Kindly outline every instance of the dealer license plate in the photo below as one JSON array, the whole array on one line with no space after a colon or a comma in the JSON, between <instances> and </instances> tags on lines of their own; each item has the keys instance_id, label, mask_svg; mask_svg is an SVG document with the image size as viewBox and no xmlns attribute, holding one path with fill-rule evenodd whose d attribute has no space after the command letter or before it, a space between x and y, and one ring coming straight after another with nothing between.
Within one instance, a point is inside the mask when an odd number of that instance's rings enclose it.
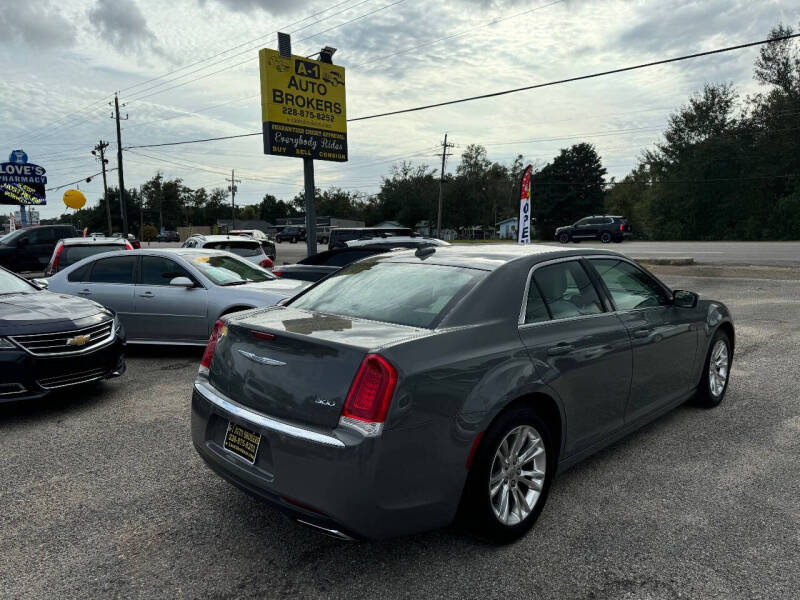
<instances>
[{"instance_id":1,"label":"dealer license plate","mask_svg":"<svg viewBox=\"0 0 800 600\"><path fill-rule=\"evenodd\" d=\"M224 441L224 447L233 453L243 458L253 465L255 462L261 437L261 435L232 422L229 422Z\"/></svg>"}]
</instances>

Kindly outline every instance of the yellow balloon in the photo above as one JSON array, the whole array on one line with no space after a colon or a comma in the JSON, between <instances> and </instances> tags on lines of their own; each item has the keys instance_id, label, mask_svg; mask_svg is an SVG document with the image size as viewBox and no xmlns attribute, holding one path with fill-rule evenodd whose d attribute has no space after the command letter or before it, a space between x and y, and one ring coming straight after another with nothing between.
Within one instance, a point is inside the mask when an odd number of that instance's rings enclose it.
<instances>
[{"instance_id":1,"label":"yellow balloon","mask_svg":"<svg viewBox=\"0 0 800 600\"><path fill-rule=\"evenodd\" d=\"M74 189L68 189L64 194L63 198L64 204L68 207L76 210L81 208L85 205L86 201L86 197L81 191Z\"/></svg>"}]
</instances>

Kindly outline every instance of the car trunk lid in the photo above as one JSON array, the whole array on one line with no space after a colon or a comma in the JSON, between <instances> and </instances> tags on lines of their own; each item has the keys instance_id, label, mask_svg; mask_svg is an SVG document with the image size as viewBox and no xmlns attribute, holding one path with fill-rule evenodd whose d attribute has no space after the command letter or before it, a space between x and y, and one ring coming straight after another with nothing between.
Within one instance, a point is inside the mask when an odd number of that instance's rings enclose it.
<instances>
[{"instance_id":1,"label":"car trunk lid","mask_svg":"<svg viewBox=\"0 0 800 600\"><path fill-rule=\"evenodd\" d=\"M250 311L244 316L235 316L228 319L227 332L220 340L215 351L209 374L210 383L236 402L267 415L300 423L332 428L336 426L353 380L366 354L382 346L408 337L427 334L429 330L307 311L290 307L271 307L257 311Z\"/></svg>"}]
</instances>

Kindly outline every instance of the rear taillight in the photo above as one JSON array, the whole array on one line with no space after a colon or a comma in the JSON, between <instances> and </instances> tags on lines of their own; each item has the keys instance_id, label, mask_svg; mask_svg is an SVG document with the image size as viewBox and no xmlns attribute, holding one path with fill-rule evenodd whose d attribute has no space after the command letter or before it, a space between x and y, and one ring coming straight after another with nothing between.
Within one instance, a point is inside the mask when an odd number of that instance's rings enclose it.
<instances>
[{"instance_id":1,"label":"rear taillight","mask_svg":"<svg viewBox=\"0 0 800 600\"><path fill-rule=\"evenodd\" d=\"M48 266L44 274L45 276L49 276L57 272L58 268L58 263L60 255L64 247L63 243L60 243L56 249L54 256L51 262Z\"/></svg>"},{"instance_id":2,"label":"rear taillight","mask_svg":"<svg viewBox=\"0 0 800 600\"><path fill-rule=\"evenodd\" d=\"M260 264L259 265L267 269L271 269L274 265L273 261L268 257L266 257L258 263Z\"/></svg>"},{"instance_id":3,"label":"rear taillight","mask_svg":"<svg viewBox=\"0 0 800 600\"><path fill-rule=\"evenodd\" d=\"M620 224L619 230L622 232L623 230L624 232L624 224Z\"/></svg>"},{"instance_id":4,"label":"rear taillight","mask_svg":"<svg viewBox=\"0 0 800 600\"><path fill-rule=\"evenodd\" d=\"M222 337L227 333L227 327L222 320L217 320L215 324L201 361L199 372L204 374L208 374L216 347L219 340Z\"/></svg>"},{"instance_id":5,"label":"rear taillight","mask_svg":"<svg viewBox=\"0 0 800 600\"><path fill-rule=\"evenodd\" d=\"M125 243L126 247L126 249L131 250L133 250L134 249L130 242L126 241Z\"/></svg>"},{"instance_id":6,"label":"rear taillight","mask_svg":"<svg viewBox=\"0 0 800 600\"><path fill-rule=\"evenodd\" d=\"M273 270L272 273L277 277L281 277L283 272L279 270Z\"/></svg>"},{"instance_id":7,"label":"rear taillight","mask_svg":"<svg viewBox=\"0 0 800 600\"><path fill-rule=\"evenodd\" d=\"M396 371L392 365L379 355L372 354L365 357L356 375L343 408L340 424L355 428L365 435L370 436L376 436L381 433L395 389L398 377Z\"/></svg>"},{"instance_id":8,"label":"rear taillight","mask_svg":"<svg viewBox=\"0 0 800 600\"><path fill-rule=\"evenodd\" d=\"M133 244L134 245L134 249L139 249L141 248L141 244L140 241L136 240Z\"/></svg>"}]
</instances>

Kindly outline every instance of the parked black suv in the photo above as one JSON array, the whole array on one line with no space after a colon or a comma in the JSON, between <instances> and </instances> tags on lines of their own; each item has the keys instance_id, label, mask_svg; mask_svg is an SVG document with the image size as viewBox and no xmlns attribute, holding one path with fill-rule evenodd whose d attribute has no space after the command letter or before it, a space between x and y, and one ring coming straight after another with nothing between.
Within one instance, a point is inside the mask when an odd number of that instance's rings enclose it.
<instances>
[{"instance_id":1,"label":"parked black suv","mask_svg":"<svg viewBox=\"0 0 800 600\"><path fill-rule=\"evenodd\" d=\"M600 215L582 218L574 224L557 228L555 234L555 239L562 243L577 242L584 240L599 240L603 243L615 242L619 243L632 235L632 229L626 218L619 216Z\"/></svg>"},{"instance_id":2,"label":"parked black suv","mask_svg":"<svg viewBox=\"0 0 800 600\"><path fill-rule=\"evenodd\" d=\"M181 242L179 234L175 231L164 231L163 233L159 233L156 237L156 241L161 242Z\"/></svg>"},{"instance_id":3,"label":"parked black suv","mask_svg":"<svg viewBox=\"0 0 800 600\"><path fill-rule=\"evenodd\" d=\"M65 238L77 237L78 233L72 225L40 225L14 231L0 239L0 265L5 267L15 272L32 271L44 271L59 240Z\"/></svg>"},{"instance_id":4,"label":"parked black suv","mask_svg":"<svg viewBox=\"0 0 800 600\"><path fill-rule=\"evenodd\" d=\"M288 226L276 234L275 239L278 242L289 241L293 243L306 240L306 231L304 227Z\"/></svg>"}]
</instances>

